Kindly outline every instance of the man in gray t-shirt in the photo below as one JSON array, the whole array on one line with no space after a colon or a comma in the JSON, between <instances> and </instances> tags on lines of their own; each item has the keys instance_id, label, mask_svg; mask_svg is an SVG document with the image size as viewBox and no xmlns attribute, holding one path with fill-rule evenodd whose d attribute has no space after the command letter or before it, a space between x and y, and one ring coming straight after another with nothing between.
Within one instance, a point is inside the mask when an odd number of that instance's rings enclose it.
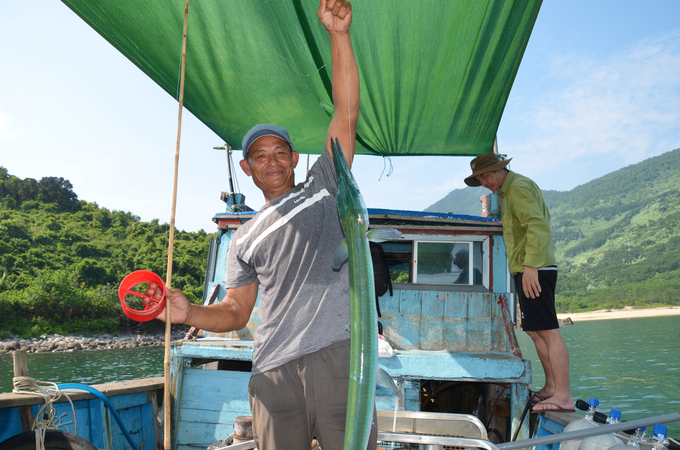
<instances>
[{"instance_id":1,"label":"man in gray t-shirt","mask_svg":"<svg viewBox=\"0 0 680 450\"><path fill-rule=\"evenodd\" d=\"M332 155L325 149L323 154L310 170L307 180L265 205L256 216L238 229L231 242L227 271L227 288L236 288L256 282L260 285L259 325L256 332L253 359L253 374L261 373L304 355L317 351L333 343L350 338L350 316L348 270L345 264L340 271L331 271L333 253L343 240L336 200L338 183Z\"/></svg>"},{"instance_id":2,"label":"man in gray t-shirt","mask_svg":"<svg viewBox=\"0 0 680 450\"><path fill-rule=\"evenodd\" d=\"M343 0L320 0L318 17L329 33L331 43L334 114L329 127L323 154L310 171L308 179L296 186L293 173L299 157L286 130L276 125L260 124L253 127L243 139L241 167L263 193L267 203L256 216L238 229L232 241L228 263L227 294L220 303L208 306L190 304L179 290L167 290L173 323L185 323L208 331L223 332L241 329L247 324L260 290L259 325L256 334L253 357L253 373L249 387L254 433L258 448L269 450L279 448L309 448L312 437L317 437L325 450L340 449L343 444L349 372L350 307L347 265L338 272L332 270L332 255L344 237L338 215L336 198L338 183L330 148L330 137L338 138L349 166L353 161L357 121L359 113L359 78L349 30L352 19L351 4ZM374 426L368 448L375 448L377 432Z\"/></svg>"}]
</instances>

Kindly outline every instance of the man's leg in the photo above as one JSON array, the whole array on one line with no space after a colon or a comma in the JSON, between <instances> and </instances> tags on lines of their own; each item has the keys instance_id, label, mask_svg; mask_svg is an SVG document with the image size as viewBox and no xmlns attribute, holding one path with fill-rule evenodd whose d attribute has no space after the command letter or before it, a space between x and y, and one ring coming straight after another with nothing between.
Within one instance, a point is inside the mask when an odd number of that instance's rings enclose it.
<instances>
[{"instance_id":1,"label":"man's leg","mask_svg":"<svg viewBox=\"0 0 680 450\"><path fill-rule=\"evenodd\" d=\"M313 398L316 422L314 431L323 450L341 450L344 444L349 378L350 340L332 344L318 352L318 358L314 358L314 364L307 365L306 370L314 372L314 376L308 375L309 379L314 379ZM367 449L374 450L377 446L377 420L375 416L375 407L373 407L374 416Z\"/></svg>"},{"instance_id":2,"label":"man's leg","mask_svg":"<svg viewBox=\"0 0 680 450\"><path fill-rule=\"evenodd\" d=\"M552 366L551 367L549 352L547 344L539 334L537 331L526 331L534 343L537 353L545 374L545 385L536 394L542 399L546 399L553 396L555 391L555 381ZM538 401L539 399L534 400Z\"/></svg>"},{"instance_id":3,"label":"man's leg","mask_svg":"<svg viewBox=\"0 0 680 450\"><path fill-rule=\"evenodd\" d=\"M539 297L532 299L526 297L520 288L517 292L523 315L522 325L525 331L532 338L545 373L546 379L545 385L538 393L543 400L534 406L535 411L554 409L573 409L573 402L570 394L569 377L569 360L568 349L559 329L554 303L554 294L557 278L557 270L538 270L541 292ZM522 286L522 273L514 275L516 286Z\"/></svg>"},{"instance_id":4,"label":"man's leg","mask_svg":"<svg viewBox=\"0 0 680 450\"><path fill-rule=\"evenodd\" d=\"M304 387L297 373L298 360L294 360L262 374L251 376L249 387L251 412L253 417L253 432L258 448L270 450L280 448L311 449L311 420L305 406Z\"/></svg>"},{"instance_id":5,"label":"man's leg","mask_svg":"<svg viewBox=\"0 0 680 450\"><path fill-rule=\"evenodd\" d=\"M566 344L559 329L536 331L544 343L547 350L548 361L554 382L554 393L548 398L534 406L534 411L548 410L557 408L572 409L574 405L570 392L569 369L569 356ZM546 370L546 386L548 378L548 373ZM541 358L544 369L546 365Z\"/></svg>"}]
</instances>

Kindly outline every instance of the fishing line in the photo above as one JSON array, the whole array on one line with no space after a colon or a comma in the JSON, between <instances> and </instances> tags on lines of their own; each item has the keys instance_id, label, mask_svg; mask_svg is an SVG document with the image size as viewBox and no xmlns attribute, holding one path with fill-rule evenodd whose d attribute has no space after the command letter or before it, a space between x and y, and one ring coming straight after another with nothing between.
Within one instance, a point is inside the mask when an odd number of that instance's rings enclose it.
<instances>
[{"instance_id":1,"label":"fishing line","mask_svg":"<svg viewBox=\"0 0 680 450\"><path fill-rule=\"evenodd\" d=\"M380 176L378 181L381 181L383 174L385 174L386 166L387 168L387 163L389 163L389 167L388 172L386 176L389 177L393 172L393 165L390 156L385 155L384 157L383 155L383 170Z\"/></svg>"},{"instance_id":2,"label":"fishing line","mask_svg":"<svg viewBox=\"0 0 680 450\"><path fill-rule=\"evenodd\" d=\"M304 73L298 72L288 58L284 57L285 56L280 55L274 51L274 55L284 60L293 71L296 75L300 76L309 77L317 73L323 69L327 65L325 64L323 65L317 69L312 72L306 74Z\"/></svg>"}]
</instances>

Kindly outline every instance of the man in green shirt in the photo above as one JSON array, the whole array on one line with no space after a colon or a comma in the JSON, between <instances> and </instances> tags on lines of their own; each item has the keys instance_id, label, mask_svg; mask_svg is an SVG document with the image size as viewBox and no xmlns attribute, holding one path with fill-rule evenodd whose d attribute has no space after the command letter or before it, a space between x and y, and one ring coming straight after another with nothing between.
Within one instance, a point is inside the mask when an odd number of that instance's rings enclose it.
<instances>
[{"instance_id":1,"label":"man in green shirt","mask_svg":"<svg viewBox=\"0 0 680 450\"><path fill-rule=\"evenodd\" d=\"M495 153L487 152L471 160L472 175L464 179L468 186L483 186L499 194L501 201L501 216L510 272L514 277L521 309L523 330L532 338L547 378L544 387L534 395L539 401L532 409L538 412L573 410L574 404L570 393L569 378L569 356L566 344L560 332L555 309L554 294L557 276L557 270L549 221L550 215L540 190L533 181L506 168L511 159L503 160Z\"/></svg>"}]
</instances>

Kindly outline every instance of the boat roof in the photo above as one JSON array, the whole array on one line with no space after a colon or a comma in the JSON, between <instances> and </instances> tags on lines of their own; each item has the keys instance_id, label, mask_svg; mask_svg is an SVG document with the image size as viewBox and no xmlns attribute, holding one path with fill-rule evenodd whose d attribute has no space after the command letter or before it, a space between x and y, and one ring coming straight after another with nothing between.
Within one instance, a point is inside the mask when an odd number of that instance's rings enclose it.
<instances>
[{"instance_id":1,"label":"boat roof","mask_svg":"<svg viewBox=\"0 0 680 450\"><path fill-rule=\"evenodd\" d=\"M503 111L541 4L541 0L432 0L412 2L383 2L371 0L353 0L352 39L361 78L361 102L357 136L357 154L392 156L417 155L472 156L491 151ZM328 34L316 16L319 0L202 0L189 2L184 106L235 150L240 148L243 136L256 122L275 123L287 128L299 153L321 154L333 108L331 84L331 55ZM62 0L66 5L174 98L178 99L185 2L162 0Z\"/></svg>"},{"instance_id":2,"label":"boat roof","mask_svg":"<svg viewBox=\"0 0 680 450\"><path fill-rule=\"evenodd\" d=\"M368 208L369 218L371 227L395 226L436 226L440 227L447 226L465 227L469 226L476 227L500 227L500 219L471 215L402 210ZM258 211L249 211L245 212L221 212L214 215L213 221L221 227L229 225L237 227L253 217Z\"/></svg>"}]
</instances>

